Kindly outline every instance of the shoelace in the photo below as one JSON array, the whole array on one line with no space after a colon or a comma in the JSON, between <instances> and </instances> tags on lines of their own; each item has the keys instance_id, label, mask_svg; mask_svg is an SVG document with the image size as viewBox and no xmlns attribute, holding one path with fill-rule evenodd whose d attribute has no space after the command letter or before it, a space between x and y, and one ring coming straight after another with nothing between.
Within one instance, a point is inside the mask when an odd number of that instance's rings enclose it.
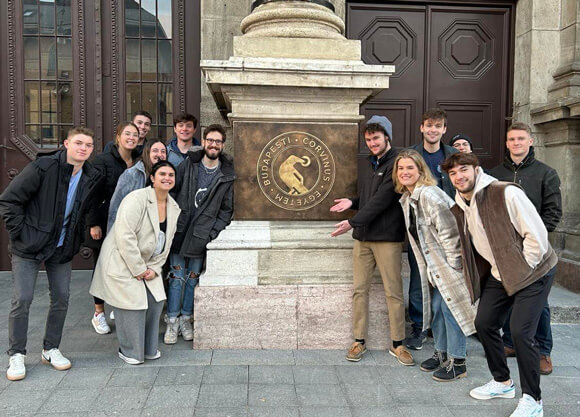
<instances>
[{"instance_id":1,"label":"shoelace","mask_svg":"<svg viewBox=\"0 0 580 417\"><path fill-rule=\"evenodd\" d=\"M63 355L61 353L58 349L52 349L52 350L47 352L51 358L52 359L56 361L60 361L64 359Z\"/></svg>"},{"instance_id":2,"label":"shoelace","mask_svg":"<svg viewBox=\"0 0 580 417\"><path fill-rule=\"evenodd\" d=\"M535 400L531 400L525 397L521 397L518 403L517 409L522 409L522 411L526 412L526 413L534 410L538 405L538 404Z\"/></svg>"},{"instance_id":3,"label":"shoelace","mask_svg":"<svg viewBox=\"0 0 580 417\"><path fill-rule=\"evenodd\" d=\"M451 358L450 357L449 362L446 368L446 372L450 373L452 369L453 371L454 359L455 358Z\"/></svg>"},{"instance_id":4,"label":"shoelace","mask_svg":"<svg viewBox=\"0 0 580 417\"><path fill-rule=\"evenodd\" d=\"M104 326L107 325L106 319L103 313L102 313L98 315L98 319L99 323L100 326Z\"/></svg>"}]
</instances>

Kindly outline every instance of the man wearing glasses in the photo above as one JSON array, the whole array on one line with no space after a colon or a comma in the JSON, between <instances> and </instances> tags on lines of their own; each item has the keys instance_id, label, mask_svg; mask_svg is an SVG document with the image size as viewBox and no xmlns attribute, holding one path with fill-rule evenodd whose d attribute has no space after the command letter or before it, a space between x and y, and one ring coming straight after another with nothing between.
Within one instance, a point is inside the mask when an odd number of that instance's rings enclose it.
<instances>
[{"instance_id":1,"label":"man wearing glasses","mask_svg":"<svg viewBox=\"0 0 580 417\"><path fill-rule=\"evenodd\" d=\"M233 183L235 176L232 158L223 153L226 136L224 128L218 123L205 128L200 149L189 151L188 156L177 168L175 187L171 192L182 210L173 242L169 262L169 287L167 297L167 311L168 321L164 339L164 344L175 344L180 333L185 341L193 339L192 317L195 286L198 284L204 261L207 244L218 236L221 231L230 223L233 212Z\"/></svg>"}]
</instances>

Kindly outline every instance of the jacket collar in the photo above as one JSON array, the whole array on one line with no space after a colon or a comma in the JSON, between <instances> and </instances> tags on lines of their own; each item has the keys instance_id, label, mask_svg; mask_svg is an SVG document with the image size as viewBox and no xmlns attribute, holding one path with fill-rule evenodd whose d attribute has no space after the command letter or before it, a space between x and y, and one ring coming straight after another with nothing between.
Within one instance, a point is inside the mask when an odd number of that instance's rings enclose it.
<instances>
[{"instance_id":1,"label":"jacket collar","mask_svg":"<svg viewBox=\"0 0 580 417\"><path fill-rule=\"evenodd\" d=\"M535 160L535 155L534 148L535 147L531 146L528 153L525 157L520 164L515 164L512 159L509 150L506 150L504 157L504 166L512 171L516 168L525 167L523 166L531 165Z\"/></svg>"},{"instance_id":2,"label":"jacket collar","mask_svg":"<svg viewBox=\"0 0 580 417\"><path fill-rule=\"evenodd\" d=\"M219 157L219 160L221 165L220 170L225 175L234 175L233 158L228 154L222 152ZM204 155L204 151L202 147L196 147L188 152L188 159L194 164L200 163Z\"/></svg>"},{"instance_id":3,"label":"jacket collar","mask_svg":"<svg viewBox=\"0 0 580 417\"><path fill-rule=\"evenodd\" d=\"M499 180L485 173L481 167L476 167L476 176L475 187L474 192L470 201L472 202L475 201L476 196L480 191L484 189L492 183ZM456 203L461 209L465 211L468 207L467 203L461 196L459 192L456 192L455 199Z\"/></svg>"}]
</instances>

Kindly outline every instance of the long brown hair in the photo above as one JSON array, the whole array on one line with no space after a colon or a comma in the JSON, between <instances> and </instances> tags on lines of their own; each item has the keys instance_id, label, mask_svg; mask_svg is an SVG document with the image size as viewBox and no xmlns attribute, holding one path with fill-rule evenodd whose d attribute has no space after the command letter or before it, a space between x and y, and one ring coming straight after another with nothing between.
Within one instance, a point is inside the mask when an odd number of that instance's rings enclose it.
<instances>
[{"instance_id":1,"label":"long brown hair","mask_svg":"<svg viewBox=\"0 0 580 417\"><path fill-rule=\"evenodd\" d=\"M413 160L419 171L419 178L415 186L421 186L423 185L428 186L437 185L437 181L432 174L424 159L416 150L407 149L400 152L397 156L393 166L392 178L395 186L395 191L402 194L406 191L406 187L399 182L397 174L399 161L404 158Z\"/></svg>"}]
</instances>

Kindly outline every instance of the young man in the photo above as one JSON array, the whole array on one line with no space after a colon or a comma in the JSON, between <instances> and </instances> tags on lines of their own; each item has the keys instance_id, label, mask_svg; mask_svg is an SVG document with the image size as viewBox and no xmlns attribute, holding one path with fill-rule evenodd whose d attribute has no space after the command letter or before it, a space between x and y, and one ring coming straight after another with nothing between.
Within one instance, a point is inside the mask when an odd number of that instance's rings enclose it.
<instances>
[{"instance_id":1,"label":"young man","mask_svg":"<svg viewBox=\"0 0 580 417\"><path fill-rule=\"evenodd\" d=\"M399 201L400 195L395 192L392 177L393 165L398 152L391 146L392 124L386 117L374 115L367 121L364 131L365 142L371 154L363 169L359 170L358 185L359 197L351 199L343 198L336 200L330 211L339 213L348 209L359 210L352 218L336 224L331 236L338 236L354 228L353 236L355 240L353 254L353 325L354 341L347 353L346 359L350 361L359 361L367 350L365 344L368 328L369 292L374 270L378 266L384 285L389 316L391 343L389 351L403 365L414 365L413 357L403 345L405 337L405 311L401 270L401 255L405 231L403 214Z\"/></svg>"},{"instance_id":2,"label":"young man","mask_svg":"<svg viewBox=\"0 0 580 417\"><path fill-rule=\"evenodd\" d=\"M195 116L185 113L176 116L174 119L174 131L176 136L167 144L168 154L167 160L177 167L182 162L187 158L188 152L192 146L196 146L200 144L198 140L193 137L197 127L198 122Z\"/></svg>"},{"instance_id":3,"label":"young man","mask_svg":"<svg viewBox=\"0 0 580 417\"><path fill-rule=\"evenodd\" d=\"M459 152L472 153L473 151L472 141L471 138L464 134L460 133L452 137L448 145L458 150Z\"/></svg>"},{"instance_id":4,"label":"young man","mask_svg":"<svg viewBox=\"0 0 580 417\"><path fill-rule=\"evenodd\" d=\"M516 395L504 352L500 330L511 306L512 312L510 321L523 395L511 417L537 417L543 415L540 386L539 353L534 336L554 278L557 256L548 241L548 233L541 218L524 192L517 184L501 182L483 172L475 154L459 153L450 156L441 167L448 173L453 186L457 189L456 204L452 209L459 227L463 259L463 268L474 302L479 298L479 303L475 324L493 379L485 385L472 389L470 395L475 399L512 398Z\"/></svg>"},{"instance_id":5,"label":"young man","mask_svg":"<svg viewBox=\"0 0 580 417\"><path fill-rule=\"evenodd\" d=\"M233 212L233 183L235 179L233 160L223 152L226 138L226 133L222 125L209 125L205 130L202 141L202 148L189 151L186 158L177 169L175 186L171 192L182 210L173 242L169 260L169 287L167 297L167 311L168 321L163 343L175 344L180 333L185 340L193 340L192 318L195 287L198 283L205 257L207 244L218 236L221 231L230 223Z\"/></svg>"},{"instance_id":6,"label":"young man","mask_svg":"<svg viewBox=\"0 0 580 417\"><path fill-rule=\"evenodd\" d=\"M501 181L513 181L521 186L540 216L548 232L554 231L562 216L562 207L560 187L560 180L556 171L547 165L535 159L531 129L526 123L516 122L508 128L506 143L506 152L503 164L491 169L489 174ZM547 375L552 372L551 350L553 345L553 341L550 323L550 309L547 302L542 312L535 336L540 352L540 374ZM509 315L503 327L503 339L506 356L511 357L516 355L510 329Z\"/></svg>"},{"instance_id":7,"label":"young man","mask_svg":"<svg viewBox=\"0 0 580 417\"><path fill-rule=\"evenodd\" d=\"M84 217L90 205L93 194L101 180L101 174L87 162L93 150L93 132L85 128L77 127L70 130L64 144L65 149L48 156L44 156L30 163L8 186L0 196L0 213L6 224L11 243L13 282L12 306L9 315L9 366L6 377L10 380L20 380L26 376L25 364L29 311L40 266L44 262L48 277L50 301L41 358L43 363L50 363L57 371L71 368L71 362L60 353L59 348L68 307L71 261L73 257L79 250L84 230Z\"/></svg>"},{"instance_id":8,"label":"young man","mask_svg":"<svg viewBox=\"0 0 580 417\"><path fill-rule=\"evenodd\" d=\"M135 151L136 155L141 155L146 138L146 137L151 130L152 117L151 114L144 110L140 110L132 114L132 122L137 126L139 135L139 141ZM107 143L104 148L103 152L109 152L111 147L115 144L114 140Z\"/></svg>"},{"instance_id":9,"label":"young man","mask_svg":"<svg viewBox=\"0 0 580 417\"><path fill-rule=\"evenodd\" d=\"M435 178L438 182L438 186L453 199L454 191L447 175L442 171L440 166L447 156L458 151L454 148L442 143L442 137L447 131L447 113L441 108L432 108L423 114L420 128L423 138L422 142L410 147L422 155ZM410 268L409 297L409 316L412 322L412 333L405 343L408 348L417 350L422 349L422 345L425 338L425 332L423 332L423 311L420 273L415 256L410 244L407 251Z\"/></svg>"}]
</instances>

